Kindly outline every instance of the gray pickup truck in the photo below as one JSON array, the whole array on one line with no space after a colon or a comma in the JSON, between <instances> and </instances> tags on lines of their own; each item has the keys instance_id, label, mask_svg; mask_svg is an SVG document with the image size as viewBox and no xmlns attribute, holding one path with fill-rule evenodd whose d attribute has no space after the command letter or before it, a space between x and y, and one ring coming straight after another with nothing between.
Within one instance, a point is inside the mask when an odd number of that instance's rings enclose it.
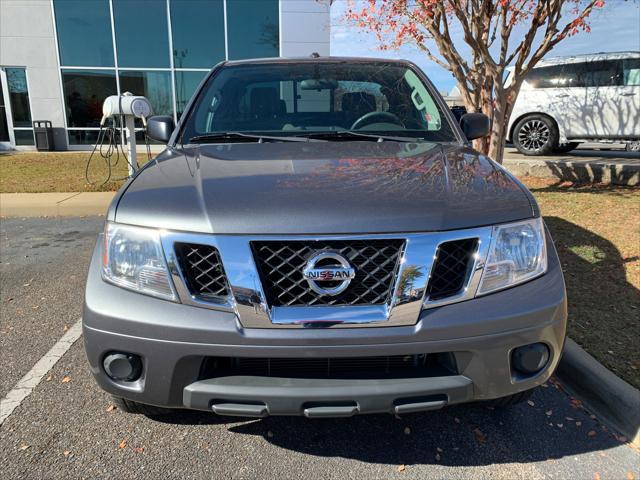
<instances>
[{"instance_id":1,"label":"gray pickup truck","mask_svg":"<svg viewBox=\"0 0 640 480\"><path fill-rule=\"evenodd\" d=\"M399 414L440 408L446 405L486 400L503 407L522 400L553 373L561 356L566 330L566 296L561 266L538 207L530 192L505 169L472 149L469 140L487 135L489 119L480 114L465 114L458 124L426 76L410 62L332 57L224 62L211 69L176 126L170 117L151 117L147 134L168 147L123 186L108 209L105 230L96 245L88 276L83 318L85 347L90 367L99 385L114 396L123 410L154 415L179 407L239 416L295 415L333 417L385 412Z\"/></svg>"}]
</instances>

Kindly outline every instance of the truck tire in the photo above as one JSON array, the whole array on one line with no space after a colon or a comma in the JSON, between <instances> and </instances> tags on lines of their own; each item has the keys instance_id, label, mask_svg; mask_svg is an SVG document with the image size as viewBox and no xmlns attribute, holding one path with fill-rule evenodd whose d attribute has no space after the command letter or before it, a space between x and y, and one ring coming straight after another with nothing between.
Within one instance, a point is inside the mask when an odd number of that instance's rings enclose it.
<instances>
[{"instance_id":1,"label":"truck tire","mask_svg":"<svg viewBox=\"0 0 640 480\"><path fill-rule=\"evenodd\" d=\"M559 132L556 124L550 117L540 114L533 114L522 118L515 126L512 137L513 142L518 151L524 155L539 156L552 154L558 147Z\"/></svg>"},{"instance_id":2,"label":"truck tire","mask_svg":"<svg viewBox=\"0 0 640 480\"><path fill-rule=\"evenodd\" d=\"M113 402L116 407L126 413L139 414L151 417L166 415L172 413L174 410L140 403L119 397L113 396Z\"/></svg>"},{"instance_id":3,"label":"truck tire","mask_svg":"<svg viewBox=\"0 0 640 480\"><path fill-rule=\"evenodd\" d=\"M558 145L558 146L554 151L554 153L564 154L569 152L577 148L580 143L578 142L569 142L567 143Z\"/></svg>"},{"instance_id":4,"label":"truck tire","mask_svg":"<svg viewBox=\"0 0 640 480\"><path fill-rule=\"evenodd\" d=\"M491 400L487 402L488 406L496 408L504 408L512 406L525 401L529 399L535 389L530 389L511 395Z\"/></svg>"}]
</instances>

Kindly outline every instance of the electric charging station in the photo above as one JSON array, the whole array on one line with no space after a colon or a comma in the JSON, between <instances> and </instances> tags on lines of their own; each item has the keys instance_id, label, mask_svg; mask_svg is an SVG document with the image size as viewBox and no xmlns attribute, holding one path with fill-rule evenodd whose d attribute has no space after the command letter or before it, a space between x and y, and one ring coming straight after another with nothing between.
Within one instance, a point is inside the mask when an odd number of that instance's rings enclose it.
<instances>
[{"instance_id":1,"label":"electric charging station","mask_svg":"<svg viewBox=\"0 0 640 480\"><path fill-rule=\"evenodd\" d=\"M146 97L134 95L128 91L121 95L114 95L107 97L103 103L103 115L100 122L100 132L85 168L85 177L88 183L95 184L89 177L90 166L95 153L99 151L100 156L104 160L107 172L103 185L111 180L112 170L117 164L122 154L128 165L128 177L132 176L138 168L135 123L136 118L141 119L143 126L147 128L147 120L153 113L150 103ZM147 153L150 159L150 148L147 140ZM126 140L127 146L127 153L124 152L123 145ZM108 121L112 122L108 126Z\"/></svg>"},{"instance_id":2,"label":"electric charging station","mask_svg":"<svg viewBox=\"0 0 640 480\"><path fill-rule=\"evenodd\" d=\"M103 104L103 115L100 124L102 128L107 119L117 116L124 116L126 131L126 140L128 145L129 173L129 177L138 169L135 132L135 119L140 117L146 129L146 119L152 115L152 108L148 100L143 96L135 96L128 91L123 94L110 96L106 98Z\"/></svg>"}]
</instances>

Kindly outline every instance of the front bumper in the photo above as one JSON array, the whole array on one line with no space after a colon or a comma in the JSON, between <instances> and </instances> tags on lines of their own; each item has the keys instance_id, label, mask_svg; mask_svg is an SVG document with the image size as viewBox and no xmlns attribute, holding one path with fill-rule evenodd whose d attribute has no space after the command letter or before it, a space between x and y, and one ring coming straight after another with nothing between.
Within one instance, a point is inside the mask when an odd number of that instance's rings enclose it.
<instances>
[{"instance_id":1,"label":"front bumper","mask_svg":"<svg viewBox=\"0 0 640 480\"><path fill-rule=\"evenodd\" d=\"M243 328L234 314L164 301L122 289L102 281L100 274L101 242L97 242L88 277L83 318L84 342L91 370L100 386L109 393L143 403L174 408L190 408L230 415L257 416L274 415L345 416L360 413L401 413L438 408L447 404L502 397L537 386L547 380L558 364L564 342L566 325L566 296L560 266L553 246L549 244L549 268L546 275L522 285L472 300L423 311L416 325L392 327L324 329L269 329ZM449 352L455 357L457 372L449 376L352 380L234 376L202 378L203 360L208 357L314 358L363 357L425 354ZM510 364L511 352L516 347L542 341L549 348L550 358L543 370L528 378L515 374ZM139 355L143 362L143 374L136 382L115 382L107 376L102 366L105 355L114 351L122 351Z\"/></svg>"}]
</instances>

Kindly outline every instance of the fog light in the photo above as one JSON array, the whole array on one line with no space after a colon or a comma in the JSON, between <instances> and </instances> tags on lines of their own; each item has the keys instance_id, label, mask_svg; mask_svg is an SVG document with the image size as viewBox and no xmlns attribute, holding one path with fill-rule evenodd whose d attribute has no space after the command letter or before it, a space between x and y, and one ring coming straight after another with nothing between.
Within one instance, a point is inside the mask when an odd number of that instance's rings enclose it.
<instances>
[{"instance_id":1,"label":"fog light","mask_svg":"<svg viewBox=\"0 0 640 480\"><path fill-rule=\"evenodd\" d=\"M128 382L137 380L140 376L142 371L142 362L139 356L133 354L114 352L107 355L103 362L104 369L108 376L114 380L119 381L126 381Z\"/></svg>"},{"instance_id":2,"label":"fog light","mask_svg":"<svg viewBox=\"0 0 640 480\"><path fill-rule=\"evenodd\" d=\"M519 373L530 374L537 373L545 367L549 359L550 354L549 349L544 343L535 343L516 348L512 353L512 365Z\"/></svg>"}]
</instances>

